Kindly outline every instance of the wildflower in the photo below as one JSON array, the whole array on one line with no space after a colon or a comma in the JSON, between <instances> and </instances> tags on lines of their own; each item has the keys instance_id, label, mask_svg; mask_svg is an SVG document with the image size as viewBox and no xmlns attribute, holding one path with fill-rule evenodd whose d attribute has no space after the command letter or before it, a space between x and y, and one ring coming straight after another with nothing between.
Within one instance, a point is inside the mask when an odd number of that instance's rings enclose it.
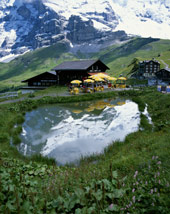
<instances>
[{"instance_id":1,"label":"wildflower","mask_svg":"<svg viewBox=\"0 0 170 214\"><path fill-rule=\"evenodd\" d=\"M136 182L136 186L137 185L140 183Z\"/></svg>"},{"instance_id":2,"label":"wildflower","mask_svg":"<svg viewBox=\"0 0 170 214\"><path fill-rule=\"evenodd\" d=\"M158 182L160 184L161 183L160 178Z\"/></svg>"},{"instance_id":3,"label":"wildflower","mask_svg":"<svg viewBox=\"0 0 170 214\"><path fill-rule=\"evenodd\" d=\"M134 177L135 179L138 173L138 171L136 171L134 175Z\"/></svg>"},{"instance_id":4,"label":"wildflower","mask_svg":"<svg viewBox=\"0 0 170 214\"><path fill-rule=\"evenodd\" d=\"M113 208L113 204L110 204L109 209L112 209Z\"/></svg>"},{"instance_id":5,"label":"wildflower","mask_svg":"<svg viewBox=\"0 0 170 214\"><path fill-rule=\"evenodd\" d=\"M133 194L135 191L135 189L132 189Z\"/></svg>"},{"instance_id":6,"label":"wildflower","mask_svg":"<svg viewBox=\"0 0 170 214\"><path fill-rule=\"evenodd\" d=\"M122 186L124 187L125 185L123 182Z\"/></svg>"},{"instance_id":7,"label":"wildflower","mask_svg":"<svg viewBox=\"0 0 170 214\"><path fill-rule=\"evenodd\" d=\"M155 158L155 156L153 156L152 159L153 161Z\"/></svg>"},{"instance_id":8,"label":"wildflower","mask_svg":"<svg viewBox=\"0 0 170 214\"><path fill-rule=\"evenodd\" d=\"M152 206L155 206L154 202L153 204L152 202Z\"/></svg>"},{"instance_id":9,"label":"wildflower","mask_svg":"<svg viewBox=\"0 0 170 214\"><path fill-rule=\"evenodd\" d=\"M150 193L153 194L153 190L152 188Z\"/></svg>"},{"instance_id":10,"label":"wildflower","mask_svg":"<svg viewBox=\"0 0 170 214\"><path fill-rule=\"evenodd\" d=\"M157 188L154 188L154 191L157 192Z\"/></svg>"},{"instance_id":11,"label":"wildflower","mask_svg":"<svg viewBox=\"0 0 170 214\"><path fill-rule=\"evenodd\" d=\"M145 184L147 185L148 183L146 180Z\"/></svg>"},{"instance_id":12,"label":"wildflower","mask_svg":"<svg viewBox=\"0 0 170 214\"><path fill-rule=\"evenodd\" d=\"M150 169L151 167L149 164L148 168Z\"/></svg>"},{"instance_id":13,"label":"wildflower","mask_svg":"<svg viewBox=\"0 0 170 214\"><path fill-rule=\"evenodd\" d=\"M169 187L169 183L168 184L167 182L166 187Z\"/></svg>"},{"instance_id":14,"label":"wildflower","mask_svg":"<svg viewBox=\"0 0 170 214\"><path fill-rule=\"evenodd\" d=\"M157 165L160 165L161 163L161 161L159 161L158 160Z\"/></svg>"},{"instance_id":15,"label":"wildflower","mask_svg":"<svg viewBox=\"0 0 170 214\"><path fill-rule=\"evenodd\" d=\"M133 196L132 199L135 204L135 196Z\"/></svg>"},{"instance_id":16,"label":"wildflower","mask_svg":"<svg viewBox=\"0 0 170 214\"><path fill-rule=\"evenodd\" d=\"M157 173L158 177L160 176L160 172Z\"/></svg>"}]
</instances>

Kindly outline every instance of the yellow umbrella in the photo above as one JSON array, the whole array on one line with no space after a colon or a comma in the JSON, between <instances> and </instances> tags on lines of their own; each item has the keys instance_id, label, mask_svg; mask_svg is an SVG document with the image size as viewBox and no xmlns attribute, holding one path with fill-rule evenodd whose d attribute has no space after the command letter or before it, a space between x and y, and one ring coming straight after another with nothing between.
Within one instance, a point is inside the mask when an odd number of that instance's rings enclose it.
<instances>
[{"instance_id":1,"label":"yellow umbrella","mask_svg":"<svg viewBox=\"0 0 170 214\"><path fill-rule=\"evenodd\" d=\"M87 78L89 78L93 79L94 78L99 77L96 75L92 75Z\"/></svg>"},{"instance_id":2,"label":"yellow umbrella","mask_svg":"<svg viewBox=\"0 0 170 214\"><path fill-rule=\"evenodd\" d=\"M94 111L94 108L88 107L90 108L86 108L85 110L86 112L90 112Z\"/></svg>"},{"instance_id":3,"label":"yellow umbrella","mask_svg":"<svg viewBox=\"0 0 170 214\"><path fill-rule=\"evenodd\" d=\"M93 79L97 82L98 81L105 81L101 78L97 77Z\"/></svg>"},{"instance_id":4,"label":"yellow umbrella","mask_svg":"<svg viewBox=\"0 0 170 214\"><path fill-rule=\"evenodd\" d=\"M107 79L107 80L114 81L116 81L118 79L114 77L110 77L108 78Z\"/></svg>"},{"instance_id":5,"label":"yellow umbrella","mask_svg":"<svg viewBox=\"0 0 170 214\"><path fill-rule=\"evenodd\" d=\"M95 81L91 79L87 79L85 80L84 81L84 82L89 83L93 83Z\"/></svg>"},{"instance_id":6,"label":"yellow umbrella","mask_svg":"<svg viewBox=\"0 0 170 214\"><path fill-rule=\"evenodd\" d=\"M118 80L127 80L127 78L125 77L119 77Z\"/></svg>"},{"instance_id":7,"label":"yellow umbrella","mask_svg":"<svg viewBox=\"0 0 170 214\"><path fill-rule=\"evenodd\" d=\"M107 78L109 76L106 74L102 73L98 73L97 75L102 78Z\"/></svg>"},{"instance_id":8,"label":"yellow umbrella","mask_svg":"<svg viewBox=\"0 0 170 214\"><path fill-rule=\"evenodd\" d=\"M109 75L104 76L106 77L102 77L108 80L110 77Z\"/></svg>"},{"instance_id":9,"label":"yellow umbrella","mask_svg":"<svg viewBox=\"0 0 170 214\"><path fill-rule=\"evenodd\" d=\"M111 104L106 105L111 108L115 107L115 105Z\"/></svg>"},{"instance_id":10,"label":"yellow umbrella","mask_svg":"<svg viewBox=\"0 0 170 214\"><path fill-rule=\"evenodd\" d=\"M82 110L72 110L73 113L78 114L82 112Z\"/></svg>"},{"instance_id":11,"label":"yellow umbrella","mask_svg":"<svg viewBox=\"0 0 170 214\"><path fill-rule=\"evenodd\" d=\"M118 104L120 106L125 104L127 102L117 102L117 106Z\"/></svg>"},{"instance_id":12,"label":"yellow umbrella","mask_svg":"<svg viewBox=\"0 0 170 214\"><path fill-rule=\"evenodd\" d=\"M79 80L74 80L70 82L72 83L70 84L79 84L83 82Z\"/></svg>"}]
</instances>

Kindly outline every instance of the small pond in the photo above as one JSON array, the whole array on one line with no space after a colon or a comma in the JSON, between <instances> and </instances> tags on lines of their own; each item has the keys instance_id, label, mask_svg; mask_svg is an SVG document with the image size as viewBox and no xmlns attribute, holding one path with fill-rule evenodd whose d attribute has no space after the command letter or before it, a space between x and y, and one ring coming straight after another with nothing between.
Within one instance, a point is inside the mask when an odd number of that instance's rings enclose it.
<instances>
[{"instance_id":1,"label":"small pond","mask_svg":"<svg viewBox=\"0 0 170 214\"><path fill-rule=\"evenodd\" d=\"M63 104L59 104L44 106L30 112L27 112L25 116L25 121L23 125L23 130L21 134L21 143L17 148L25 155L29 155L37 153L41 153L42 155L55 158L58 164L63 165L67 163L75 162L82 156L87 156L96 153L100 153L104 151L102 150L115 140L123 141L126 136L127 135L138 130L140 122L140 114L137 104L129 100L111 99L107 99L103 100L77 103Z\"/></svg>"}]
</instances>

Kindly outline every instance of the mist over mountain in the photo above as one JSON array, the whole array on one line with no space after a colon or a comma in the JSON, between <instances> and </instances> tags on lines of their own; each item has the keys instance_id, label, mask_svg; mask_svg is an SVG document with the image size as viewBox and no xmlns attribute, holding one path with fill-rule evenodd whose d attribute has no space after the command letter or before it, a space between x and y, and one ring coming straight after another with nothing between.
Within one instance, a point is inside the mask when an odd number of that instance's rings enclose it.
<instances>
[{"instance_id":1,"label":"mist over mountain","mask_svg":"<svg viewBox=\"0 0 170 214\"><path fill-rule=\"evenodd\" d=\"M58 42L66 42L70 48L70 51L75 52L79 51L84 52L96 52L102 48L118 42L122 42L128 40L129 36L136 35L144 37L149 37L166 39L170 39L170 0L135 0L137 1L131 0L76 0L72 1L68 0L0 0L0 62L6 59L10 60L12 57L40 47L49 46Z\"/></svg>"}]
</instances>

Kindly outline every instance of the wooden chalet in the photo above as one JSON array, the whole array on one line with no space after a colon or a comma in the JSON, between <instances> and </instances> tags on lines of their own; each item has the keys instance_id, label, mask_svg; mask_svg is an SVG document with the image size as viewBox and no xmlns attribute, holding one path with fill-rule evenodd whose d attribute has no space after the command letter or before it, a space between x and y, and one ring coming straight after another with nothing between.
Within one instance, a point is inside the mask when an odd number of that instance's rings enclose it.
<instances>
[{"instance_id":1,"label":"wooden chalet","mask_svg":"<svg viewBox=\"0 0 170 214\"><path fill-rule=\"evenodd\" d=\"M161 80L167 82L169 82L170 84L170 69L162 69L157 72L156 73L156 77Z\"/></svg>"},{"instance_id":2,"label":"wooden chalet","mask_svg":"<svg viewBox=\"0 0 170 214\"><path fill-rule=\"evenodd\" d=\"M100 60L80 60L78 61L66 61L53 68L52 71L46 72L43 73L23 81L21 82L25 83L28 82L28 87L33 88L42 87L46 87L54 85L64 85L69 84L72 80L76 79L81 80L87 78L91 75L98 73L104 72L108 69L110 69Z\"/></svg>"},{"instance_id":3,"label":"wooden chalet","mask_svg":"<svg viewBox=\"0 0 170 214\"><path fill-rule=\"evenodd\" d=\"M139 70L138 74L140 78L141 77L145 79L157 77L155 76L156 72L158 72L160 69L160 63L157 61L153 59L149 61L140 61L139 64Z\"/></svg>"},{"instance_id":4,"label":"wooden chalet","mask_svg":"<svg viewBox=\"0 0 170 214\"><path fill-rule=\"evenodd\" d=\"M104 72L108 69L110 69L100 60L80 60L78 61L66 61L52 69L53 70L56 72L58 84L60 84L62 85L70 83L70 81L74 80L75 79L81 80L85 78L88 78L88 76L98 73Z\"/></svg>"}]
</instances>

